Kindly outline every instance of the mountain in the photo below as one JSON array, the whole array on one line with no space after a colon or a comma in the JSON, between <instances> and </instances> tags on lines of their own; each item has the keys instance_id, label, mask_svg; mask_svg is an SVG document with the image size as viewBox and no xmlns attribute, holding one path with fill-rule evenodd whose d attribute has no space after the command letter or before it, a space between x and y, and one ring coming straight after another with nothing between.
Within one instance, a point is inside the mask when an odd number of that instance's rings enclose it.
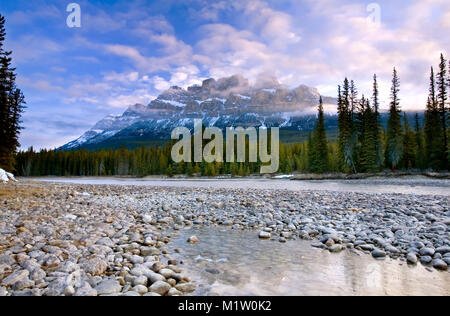
<instances>
[{"instance_id":1,"label":"mountain","mask_svg":"<svg viewBox=\"0 0 450 316\"><path fill-rule=\"evenodd\" d=\"M230 126L255 127L264 126L268 127L279 126L282 130L301 131L309 131L314 127L316 110L320 94L317 89L302 85L294 89L290 89L282 85L274 78L270 77L260 78L255 85L251 86L248 80L238 74L230 77L218 79L207 79L200 85L194 85L185 89L175 86L164 92L147 105L138 104L131 106L121 115L110 115L96 123L92 128L77 139L68 143L59 149L66 150L81 148L100 148L119 147L123 145L163 141L169 139L171 131L176 127L181 126L193 129L193 120L197 118L202 119L205 126L215 126L221 128ZM336 105L336 99L323 96L324 104L335 111ZM330 124L337 125L334 121L331 116Z\"/></svg>"},{"instance_id":2,"label":"mountain","mask_svg":"<svg viewBox=\"0 0 450 316\"><path fill-rule=\"evenodd\" d=\"M317 89L302 85L294 89L290 89L280 84L276 79L271 77L260 78L252 87L246 79L238 74L227 78L217 79L207 79L200 85L191 86L186 89L175 86L167 90L147 105L138 104L131 106L121 115L110 115L95 124L92 128L77 139L61 147L62 151L81 148L92 149L118 148L124 146L131 148L145 144L162 144L169 139L173 128L182 126L193 129L193 120L197 118L202 119L205 126L215 126L223 129L230 126L237 127L261 126L272 127L276 126L280 127L280 137L283 142L296 142L304 140L315 125L317 106L320 95ZM336 98L322 96L325 108L331 112L325 115L325 124L330 138L335 138L337 131ZM387 115L382 115L382 122L387 119Z\"/></svg>"}]
</instances>

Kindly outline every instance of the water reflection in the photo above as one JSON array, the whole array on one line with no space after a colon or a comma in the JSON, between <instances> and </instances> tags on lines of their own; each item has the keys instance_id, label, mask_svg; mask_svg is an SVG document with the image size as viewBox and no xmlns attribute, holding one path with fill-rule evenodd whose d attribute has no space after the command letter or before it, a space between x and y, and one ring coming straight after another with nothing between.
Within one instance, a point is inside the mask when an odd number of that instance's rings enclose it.
<instances>
[{"instance_id":1,"label":"water reflection","mask_svg":"<svg viewBox=\"0 0 450 316\"><path fill-rule=\"evenodd\" d=\"M335 255L323 250L312 248L309 242L297 240L282 244L275 241L263 241L258 239L256 232L242 231L234 231L230 229L203 228L192 230L183 230L173 242L172 247L185 249L184 253L179 256L184 262L185 268L199 285L195 294L200 295L258 295L262 296L281 295L450 295L450 276L449 272L428 271L422 266L410 267L398 260L389 260L378 261L365 254L360 255L347 251ZM199 237L200 242L194 245L188 245L185 240L193 234Z\"/></svg>"}]
</instances>

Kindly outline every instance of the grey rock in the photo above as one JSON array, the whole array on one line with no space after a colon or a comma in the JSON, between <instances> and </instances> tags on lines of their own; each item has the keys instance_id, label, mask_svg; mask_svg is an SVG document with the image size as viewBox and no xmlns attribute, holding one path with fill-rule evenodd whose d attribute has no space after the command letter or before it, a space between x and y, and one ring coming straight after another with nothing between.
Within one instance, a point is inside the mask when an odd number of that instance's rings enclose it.
<instances>
[{"instance_id":1,"label":"grey rock","mask_svg":"<svg viewBox=\"0 0 450 316\"><path fill-rule=\"evenodd\" d=\"M436 259L432 261L432 263L433 267L439 270L447 270L448 265L447 264L446 262L440 259Z\"/></svg>"},{"instance_id":2,"label":"grey rock","mask_svg":"<svg viewBox=\"0 0 450 316\"><path fill-rule=\"evenodd\" d=\"M6 286L11 286L17 282L23 280L29 276L29 271L27 270L20 270L16 271L7 277L2 280L1 285Z\"/></svg>"},{"instance_id":3,"label":"grey rock","mask_svg":"<svg viewBox=\"0 0 450 316\"><path fill-rule=\"evenodd\" d=\"M118 281L113 279L107 279L98 284L95 288L96 292L97 290L98 295L104 295L118 293L121 291L122 287Z\"/></svg>"},{"instance_id":4,"label":"grey rock","mask_svg":"<svg viewBox=\"0 0 450 316\"><path fill-rule=\"evenodd\" d=\"M421 260L420 258L421 263L426 265L431 263L433 259L429 256L423 256L422 258L421 256Z\"/></svg>"},{"instance_id":5,"label":"grey rock","mask_svg":"<svg viewBox=\"0 0 450 316\"><path fill-rule=\"evenodd\" d=\"M436 251L438 253L443 254L450 253L450 246L444 246L436 248L435 252Z\"/></svg>"},{"instance_id":6,"label":"grey rock","mask_svg":"<svg viewBox=\"0 0 450 316\"><path fill-rule=\"evenodd\" d=\"M430 257L434 255L435 251L433 248L426 247L421 249L420 248L419 254L422 256L430 256Z\"/></svg>"},{"instance_id":7,"label":"grey rock","mask_svg":"<svg viewBox=\"0 0 450 316\"><path fill-rule=\"evenodd\" d=\"M386 253L383 251L379 249L374 249L372 252L372 256L375 258L382 258L386 257Z\"/></svg>"}]
</instances>

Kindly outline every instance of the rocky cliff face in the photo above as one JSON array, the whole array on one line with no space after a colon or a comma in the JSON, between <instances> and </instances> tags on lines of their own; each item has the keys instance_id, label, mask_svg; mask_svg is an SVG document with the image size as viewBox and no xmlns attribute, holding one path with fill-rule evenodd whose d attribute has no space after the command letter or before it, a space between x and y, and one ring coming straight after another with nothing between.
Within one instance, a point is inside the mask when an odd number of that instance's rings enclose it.
<instances>
[{"instance_id":1,"label":"rocky cliff face","mask_svg":"<svg viewBox=\"0 0 450 316\"><path fill-rule=\"evenodd\" d=\"M247 79L239 75L220 79L207 79L200 85L195 85L185 89L175 86L170 88L147 105L137 104L129 107L122 115L106 117L79 138L63 146L62 149L71 149L122 138L131 137L142 137L160 139L168 139L173 128L180 126L193 128L193 120L197 118L203 119L204 126L215 126L221 128L232 126L260 126L288 128L299 130L303 130L304 118L315 113L320 95L317 89L302 85L294 89L289 89L280 84L275 78L266 78L254 86L250 85ZM325 105L335 106L336 99L328 97L322 97Z\"/></svg>"}]
</instances>

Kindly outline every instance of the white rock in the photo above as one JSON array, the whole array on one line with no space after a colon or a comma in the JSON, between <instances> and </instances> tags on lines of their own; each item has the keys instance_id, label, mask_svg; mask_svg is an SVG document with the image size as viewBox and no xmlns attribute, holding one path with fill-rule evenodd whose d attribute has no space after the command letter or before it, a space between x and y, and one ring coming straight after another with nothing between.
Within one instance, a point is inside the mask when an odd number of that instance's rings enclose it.
<instances>
[{"instance_id":1,"label":"white rock","mask_svg":"<svg viewBox=\"0 0 450 316\"><path fill-rule=\"evenodd\" d=\"M171 288L171 286L167 283L163 281L157 281L150 286L149 290L152 292L162 295L166 294Z\"/></svg>"},{"instance_id":2,"label":"white rock","mask_svg":"<svg viewBox=\"0 0 450 316\"><path fill-rule=\"evenodd\" d=\"M72 214L69 214L65 216L64 219L76 220L77 218L77 216Z\"/></svg>"},{"instance_id":3,"label":"white rock","mask_svg":"<svg viewBox=\"0 0 450 316\"><path fill-rule=\"evenodd\" d=\"M270 239L271 237L271 233L263 231L262 230L259 234L259 238L262 239Z\"/></svg>"}]
</instances>

